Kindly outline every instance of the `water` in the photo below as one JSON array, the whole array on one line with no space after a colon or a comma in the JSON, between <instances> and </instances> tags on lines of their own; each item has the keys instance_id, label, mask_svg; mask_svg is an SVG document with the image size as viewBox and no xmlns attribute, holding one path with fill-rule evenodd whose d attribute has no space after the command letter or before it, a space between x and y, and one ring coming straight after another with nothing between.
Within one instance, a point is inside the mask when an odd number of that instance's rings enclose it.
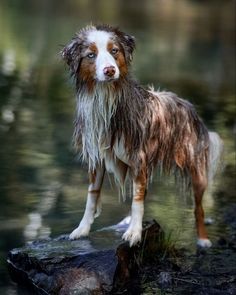
<instances>
[{"instance_id":1,"label":"water","mask_svg":"<svg viewBox=\"0 0 236 295\"><path fill-rule=\"evenodd\" d=\"M55 1L12 1L2 0L0 6L0 161L0 191L1 197L0 222L0 294L17 294L17 288L10 280L7 273L5 260L8 250L23 245L26 241L68 233L77 225L83 213L87 186L87 170L77 162L71 146L71 139L75 106L73 88L67 74L66 69L59 56L61 45L66 43L78 29L93 21L118 25L124 30L136 36L137 48L133 63L133 71L143 85L153 84L155 88L168 89L193 102L209 128L219 132L223 138L226 146L226 164L235 167L234 141L235 123L235 33L234 20L235 16L234 1L177 1L120 1L70 1L66 3ZM145 219L156 218L167 231L173 232L180 245L191 247L195 240L194 220L192 211L193 203L191 198L182 197L171 180L156 177L150 187L146 202ZM93 231L117 223L129 213L130 199L120 203L117 190L109 185L109 180L105 179L103 190L103 212L93 227ZM218 213L223 207L209 193L205 200L206 213L216 222L209 228L209 233L214 242L223 229L218 221ZM218 183L222 183L222 178L218 178Z\"/></svg>"}]
</instances>

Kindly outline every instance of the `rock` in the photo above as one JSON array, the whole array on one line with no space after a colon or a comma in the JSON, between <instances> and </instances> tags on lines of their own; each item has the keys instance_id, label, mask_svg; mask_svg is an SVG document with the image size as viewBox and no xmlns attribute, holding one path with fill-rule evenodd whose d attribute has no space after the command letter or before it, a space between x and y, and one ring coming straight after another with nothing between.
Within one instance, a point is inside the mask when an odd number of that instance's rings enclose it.
<instances>
[{"instance_id":1,"label":"rock","mask_svg":"<svg viewBox=\"0 0 236 295\"><path fill-rule=\"evenodd\" d=\"M162 288L165 288L171 285L172 283L172 277L170 273L169 272L165 272L163 271L159 273L158 282Z\"/></svg>"},{"instance_id":2,"label":"rock","mask_svg":"<svg viewBox=\"0 0 236 295\"><path fill-rule=\"evenodd\" d=\"M77 294L104 294L125 287L135 274L138 266L153 257L158 250L159 235L164 233L156 221L144 223L143 236L142 242L138 245L130 248L128 242L122 243L120 238L121 233L117 239L117 233L113 232L113 238L111 238L112 233L105 233L110 235L110 245L102 246L101 240L106 238L104 231L92 233L89 239L82 239L75 241L69 241L67 236L62 236L58 238L33 242L20 249L14 249L9 252L8 258L8 262L10 274L13 280L19 284L33 288L34 292L41 294L58 294L62 295Z\"/></svg>"}]
</instances>

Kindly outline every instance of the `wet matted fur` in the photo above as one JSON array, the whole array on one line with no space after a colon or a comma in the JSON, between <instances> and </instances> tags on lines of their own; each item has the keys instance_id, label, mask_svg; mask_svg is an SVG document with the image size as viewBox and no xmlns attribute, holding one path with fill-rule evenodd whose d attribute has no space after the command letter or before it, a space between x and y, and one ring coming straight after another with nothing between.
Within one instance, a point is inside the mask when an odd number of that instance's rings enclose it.
<instances>
[{"instance_id":1,"label":"wet matted fur","mask_svg":"<svg viewBox=\"0 0 236 295\"><path fill-rule=\"evenodd\" d=\"M63 58L69 66L76 83L77 99L77 108L75 124L74 141L76 148L82 152L83 160L88 163L90 182L85 213L79 227L72 232L71 239L77 238L88 234L95 215L100 213L100 191L105 170L113 173L119 185L123 187L128 174L133 181L133 199L130 225L123 237L132 245L140 241L141 237L143 206L147 186L156 166L167 174L176 173L189 180L192 185L195 198L195 212L198 236L198 244L205 247L212 245L208 239L203 220L204 214L201 201L209 179L214 174L215 164L220 156L222 144L218 134L208 131L192 104L172 93L143 88L131 77L129 69L135 44L134 38L116 28L105 25L91 26L82 29L62 51Z\"/></svg>"}]
</instances>

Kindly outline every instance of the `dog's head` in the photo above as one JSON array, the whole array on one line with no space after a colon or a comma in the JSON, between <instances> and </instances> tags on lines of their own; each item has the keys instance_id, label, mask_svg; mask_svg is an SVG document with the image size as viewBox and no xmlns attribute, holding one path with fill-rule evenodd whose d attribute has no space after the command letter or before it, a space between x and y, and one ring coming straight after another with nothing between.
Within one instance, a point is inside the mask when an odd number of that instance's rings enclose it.
<instances>
[{"instance_id":1,"label":"dog's head","mask_svg":"<svg viewBox=\"0 0 236 295\"><path fill-rule=\"evenodd\" d=\"M62 56L69 66L72 73L78 80L86 82L92 81L103 82L109 82L118 80L121 77L125 77L128 72L128 67L132 59L132 54L135 47L134 37L122 32L118 29L105 25L99 25L97 26L90 26L83 29L72 39L70 43L66 45L62 51Z\"/></svg>"}]
</instances>

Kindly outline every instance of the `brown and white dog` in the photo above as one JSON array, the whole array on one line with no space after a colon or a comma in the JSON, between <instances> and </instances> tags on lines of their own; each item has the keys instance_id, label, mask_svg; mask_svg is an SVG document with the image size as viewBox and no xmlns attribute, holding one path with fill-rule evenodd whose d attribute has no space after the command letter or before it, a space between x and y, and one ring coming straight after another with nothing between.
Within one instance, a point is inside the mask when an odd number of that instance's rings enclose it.
<instances>
[{"instance_id":1,"label":"brown and white dog","mask_svg":"<svg viewBox=\"0 0 236 295\"><path fill-rule=\"evenodd\" d=\"M210 247L211 243L208 238L204 223L204 213L202 205L202 198L209 180L214 172L216 164L220 156L222 144L217 133L209 132L197 114L192 104L169 92L160 92L145 89L132 79L129 69L135 44L134 37L122 32L118 29L105 25L89 26L81 30L62 51L63 58L69 66L76 82L77 100L77 108L75 125L74 140L76 147L82 150L83 159L87 162L90 176L86 207L83 217L79 225L70 235L70 239L76 239L89 234L90 228L94 220L101 212L101 198L100 193L105 171L112 172L120 187L124 189L125 181L128 177L132 179L133 187L133 195L131 213L131 220L128 228L122 239L129 241L131 247L141 240L142 224L144 209L144 201L147 185L156 166L166 173L177 173L191 183L195 199L195 214L198 239L197 244L203 247Z\"/></svg>"}]
</instances>

